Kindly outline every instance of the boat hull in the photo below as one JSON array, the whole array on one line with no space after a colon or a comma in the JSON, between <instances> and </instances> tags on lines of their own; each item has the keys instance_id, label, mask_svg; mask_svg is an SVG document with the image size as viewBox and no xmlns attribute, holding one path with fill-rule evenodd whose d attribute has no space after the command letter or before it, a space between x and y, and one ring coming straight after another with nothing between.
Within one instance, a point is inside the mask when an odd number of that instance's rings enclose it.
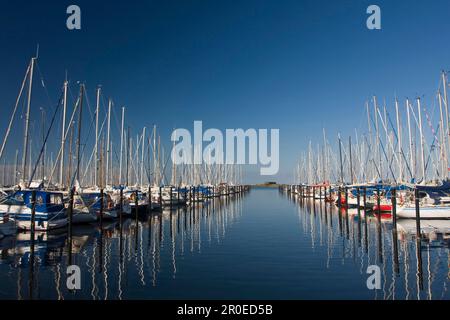
<instances>
[{"instance_id":1,"label":"boat hull","mask_svg":"<svg viewBox=\"0 0 450 320\"><path fill-rule=\"evenodd\" d=\"M420 207L420 219L450 219L450 206L433 206L429 207ZM416 211L415 207L397 207L397 217L401 218L410 219L416 219Z\"/></svg>"}]
</instances>

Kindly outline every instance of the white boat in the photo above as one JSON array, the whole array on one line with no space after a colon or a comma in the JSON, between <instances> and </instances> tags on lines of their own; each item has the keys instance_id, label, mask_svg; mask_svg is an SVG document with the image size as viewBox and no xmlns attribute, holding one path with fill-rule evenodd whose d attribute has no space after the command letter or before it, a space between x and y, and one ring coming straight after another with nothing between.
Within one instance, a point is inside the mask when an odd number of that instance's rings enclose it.
<instances>
[{"instance_id":1,"label":"white boat","mask_svg":"<svg viewBox=\"0 0 450 320\"><path fill-rule=\"evenodd\" d=\"M152 202L161 203L163 207L164 206L175 206L182 205L186 203L186 200L183 192L178 192L176 187L162 187L161 190L157 187L152 187L151 191L152 193ZM160 197L160 192L161 194L161 200Z\"/></svg>"},{"instance_id":2,"label":"white boat","mask_svg":"<svg viewBox=\"0 0 450 320\"><path fill-rule=\"evenodd\" d=\"M419 215L420 213L420 219L450 219L450 206L446 205L438 206L440 205L428 205L424 206L420 206ZM397 217L399 218L412 219L416 219L416 210L415 206L405 206L401 207L397 207Z\"/></svg>"},{"instance_id":3,"label":"white boat","mask_svg":"<svg viewBox=\"0 0 450 320\"><path fill-rule=\"evenodd\" d=\"M67 218L66 210L63 203L63 194L60 192L52 192L39 190L35 190L36 194L35 217L35 230L40 231L45 231L60 228L66 226L68 221ZM0 204L0 216L9 215L16 223L17 229L27 230L31 230L32 206L32 194L33 190L20 190L2 200Z\"/></svg>"},{"instance_id":4,"label":"white boat","mask_svg":"<svg viewBox=\"0 0 450 320\"><path fill-rule=\"evenodd\" d=\"M419 192L419 209L420 219L450 219L450 205L448 201L450 189L448 189L448 183L441 186L416 186ZM402 206L397 206L397 216L400 218L416 218L416 211L414 199L410 199L411 201Z\"/></svg>"}]
</instances>

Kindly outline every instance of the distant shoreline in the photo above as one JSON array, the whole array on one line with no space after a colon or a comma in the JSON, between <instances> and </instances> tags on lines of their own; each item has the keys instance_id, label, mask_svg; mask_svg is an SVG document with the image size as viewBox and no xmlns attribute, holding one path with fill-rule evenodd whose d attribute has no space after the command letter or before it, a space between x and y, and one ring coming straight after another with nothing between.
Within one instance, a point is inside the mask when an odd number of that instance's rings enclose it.
<instances>
[{"instance_id":1,"label":"distant shoreline","mask_svg":"<svg viewBox=\"0 0 450 320\"><path fill-rule=\"evenodd\" d=\"M265 183L261 184L256 184L252 185L252 187L256 187L271 188L278 188L279 186L279 184L273 183Z\"/></svg>"}]
</instances>

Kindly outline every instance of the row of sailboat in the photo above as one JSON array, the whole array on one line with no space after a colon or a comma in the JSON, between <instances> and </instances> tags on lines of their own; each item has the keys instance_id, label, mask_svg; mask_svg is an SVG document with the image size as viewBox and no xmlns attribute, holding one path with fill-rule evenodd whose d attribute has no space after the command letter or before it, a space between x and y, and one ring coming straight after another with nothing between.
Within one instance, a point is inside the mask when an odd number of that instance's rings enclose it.
<instances>
[{"instance_id":1,"label":"row of sailboat","mask_svg":"<svg viewBox=\"0 0 450 320\"><path fill-rule=\"evenodd\" d=\"M34 85L34 74L38 69L45 96L50 97L44 78L40 70L37 57L33 57L27 67L0 149L0 163L3 163L2 186L0 190L0 237L15 234L17 229L45 231L65 227L69 222L73 224L93 223L100 219L109 220L137 212L159 210L165 206L182 206L212 198L243 192L241 167L225 165L183 165L168 167L169 158L165 157L163 143L155 125L150 133L145 126L136 135L136 141L132 136L131 126L125 122L125 106L120 109L120 125L116 114L113 99L104 97L101 85L95 90L95 109L91 109L86 84L78 82L78 94L74 97L66 75L57 104L41 109L41 117L33 118L34 108L32 101ZM7 158L7 151L15 142L13 136L19 136L23 131L23 147L16 149L13 158ZM119 148L115 147L115 138L120 138ZM166 171L171 171L171 180L166 179ZM116 119L117 131L112 125ZM19 114L21 104L23 114ZM22 153L22 163L18 162Z\"/></svg>"},{"instance_id":2,"label":"row of sailboat","mask_svg":"<svg viewBox=\"0 0 450 320\"><path fill-rule=\"evenodd\" d=\"M450 202L449 159L450 143L448 95L448 76L446 72L442 72L435 96L428 106L420 97L412 101L406 98L404 106L396 97L391 108L384 102L381 106L376 96L366 103L367 124L362 125L368 129L361 136L355 128L355 134L348 138L347 144L338 133L337 144L333 145L326 137L325 128L323 132L323 142L318 144L316 149L310 141L307 151L302 153L295 172L295 185L283 187L302 196L331 201L342 207L367 209L375 214L391 215L394 205L399 218L417 218L417 211L422 219L450 219Z\"/></svg>"}]
</instances>

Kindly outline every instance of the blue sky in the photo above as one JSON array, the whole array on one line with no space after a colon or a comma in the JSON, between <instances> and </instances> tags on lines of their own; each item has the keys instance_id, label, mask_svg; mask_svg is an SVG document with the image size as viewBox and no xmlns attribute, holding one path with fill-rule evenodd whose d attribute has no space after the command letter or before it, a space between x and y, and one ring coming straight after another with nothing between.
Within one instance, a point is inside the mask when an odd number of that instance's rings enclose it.
<instances>
[{"instance_id":1,"label":"blue sky","mask_svg":"<svg viewBox=\"0 0 450 320\"><path fill-rule=\"evenodd\" d=\"M269 180L289 180L299 153L305 149L310 139L315 143L321 142L323 126L332 142L340 131L345 136L353 133L355 128L364 133L366 121L364 104L374 93L391 108L395 95L400 98L422 96L430 101L438 86L440 70L449 70L449 42L446 37L450 30L450 2L445 0L423 1L323 1L214 0L170 1L19 1L4 3L0 12L0 87L1 107L6 115L0 123L0 133L4 131L28 61L40 43L39 69L44 79L52 101L56 102L67 69L74 96L76 93L76 81L85 81L93 106L95 87L101 83L105 96L114 98L117 110L122 104L127 106L127 123L135 130L157 124L167 142L173 127L193 128L193 120L203 120L204 128L280 128L280 173L276 178L259 177L254 173L249 174L249 182ZM78 4L82 11L82 31L69 31L66 27L66 7L71 4ZM382 14L382 30L371 31L366 28L366 8L371 4L380 5ZM48 100L42 88L36 93L33 108L36 116L40 106L48 106Z\"/></svg>"}]
</instances>

